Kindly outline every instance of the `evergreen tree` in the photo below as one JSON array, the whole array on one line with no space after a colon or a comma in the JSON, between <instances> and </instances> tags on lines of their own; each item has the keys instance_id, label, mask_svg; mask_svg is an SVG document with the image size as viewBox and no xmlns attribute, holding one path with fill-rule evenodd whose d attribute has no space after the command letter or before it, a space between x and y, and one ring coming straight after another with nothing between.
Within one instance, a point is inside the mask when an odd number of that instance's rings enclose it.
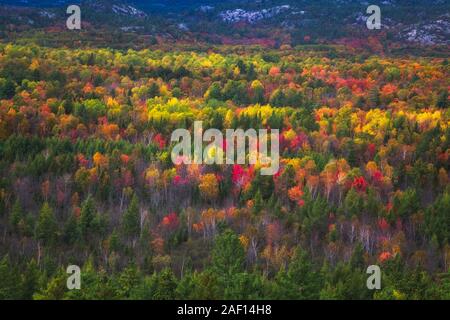
<instances>
[{"instance_id":1,"label":"evergreen tree","mask_svg":"<svg viewBox=\"0 0 450 320\"><path fill-rule=\"evenodd\" d=\"M277 275L275 279L276 285L274 294L276 299L318 299L322 285L322 280L319 272L315 271L313 264L307 254L298 247L292 259L289 264L287 271L281 270Z\"/></svg>"},{"instance_id":2,"label":"evergreen tree","mask_svg":"<svg viewBox=\"0 0 450 320\"><path fill-rule=\"evenodd\" d=\"M123 216L122 227L123 227L123 231L126 236L133 237L138 237L140 232L140 224L139 203L136 194L134 194L130 204Z\"/></svg>"},{"instance_id":3,"label":"evergreen tree","mask_svg":"<svg viewBox=\"0 0 450 320\"><path fill-rule=\"evenodd\" d=\"M211 267L213 271L217 274L224 277L230 277L233 275L244 271L244 267L245 257L244 249L238 237L234 232L230 230L225 230L221 235L217 236L212 253L212 263Z\"/></svg>"},{"instance_id":4,"label":"evergreen tree","mask_svg":"<svg viewBox=\"0 0 450 320\"><path fill-rule=\"evenodd\" d=\"M39 287L40 277L40 272L37 265L36 261L33 259L27 263L26 269L22 277L22 299L29 300L33 299L33 295Z\"/></svg>"},{"instance_id":5,"label":"evergreen tree","mask_svg":"<svg viewBox=\"0 0 450 320\"><path fill-rule=\"evenodd\" d=\"M56 240L57 236L57 230L58 228L55 216L53 211L50 207L46 201L42 207L40 211L37 225L36 230L36 238L41 241L45 245L50 245Z\"/></svg>"},{"instance_id":6,"label":"evergreen tree","mask_svg":"<svg viewBox=\"0 0 450 320\"><path fill-rule=\"evenodd\" d=\"M64 227L63 238L63 239L67 244L72 245L76 243L80 238L80 230L77 218L76 219L75 215L71 214L66 223Z\"/></svg>"},{"instance_id":7,"label":"evergreen tree","mask_svg":"<svg viewBox=\"0 0 450 320\"><path fill-rule=\"evenodd\" d=\"M21 205L18 199L16 199L12 208L11 214L10 217L10 223L16 232L18 229L19 224L23 217L23 213Z\"/></svg>"},{"instance_id":8,"label":"evergreen tree","mask_svg":"<svg viewBox=\"0 0 450 320\"><path fill-rule=\"evenodd\" d=\"M0 300L15 299L20 299L22 291L20 285L20 280L18 271L13 265L10 260L8 256L4 256L0 261Z\"/></svg>"},{"instance_id":9,"label":"evergreen tree","mask_svg":"<svg viewBox=\"0 0 450 320\"><path fill-rule=\"evenodd\" d=\"M80 229L83 239L87 239L92 229L93 223L94 218L96 214L96 211L94 201L92 197L88 195L88 198L83 202L80 215Z\"/></svg>"}]
</instances>

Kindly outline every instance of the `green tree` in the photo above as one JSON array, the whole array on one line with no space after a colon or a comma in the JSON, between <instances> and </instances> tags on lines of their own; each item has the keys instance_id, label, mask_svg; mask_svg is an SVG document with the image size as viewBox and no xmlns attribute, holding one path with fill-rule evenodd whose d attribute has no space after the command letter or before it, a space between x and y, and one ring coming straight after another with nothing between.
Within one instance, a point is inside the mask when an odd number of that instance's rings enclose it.
<instances>
[{"instance_id":1,"label":"green tree","mask_svg":"<svg viewBox=\"0 0 450 320\"><path fill-rule=\"evenodd\" d=\"M18 199L16 199L12 208L12 209L10 217L10 223L15 231L17 231L19 226L19 224L23 217L23 211L20 203Z\"/></svg>"},{"instance_id":2,"label":"green tree","mask_svg":"<svg viewBox=\"0 0 450 320\"><path fill-rule=\"evenodd\" d=\"M67 290L67 274L61 268L54 277L49 280L45 288L42 289L33 295L33 300L62 300Z\"/></svg>"},{"instance_id":3,"label":"green tree","mask_svg":"<svg viewBox=\"0 0 450 320\"><path fill-rule=\"evenodd\" d=\"M362 213L364 206L364 201L360 194L353 188L352 188L347 194L345 198L343 207L344 211L348 218L349 217L358 216Z\"/></svg>"},{"instance_id":4,"label":"green tree","mask_svg":"<svg viewBox=\"0 0 450 320\"><path fill-rule=\"evenodd\" d=\"M88 198L83 202L80 215L80 228L81 234L84 239L87 239L91 231L92 231L93 223L94 217L95 219L96 211L94 201L92 197L88 195Z\"/></svg>"},{"instance_id":5,"label":"green tree","mask_svg":"<svg viewBox=\"0 0 450 320\"><path fill-rule=\"evenodd\" d=\"M218 236L215 241L212 253L212 263L211 267L214 272L222 277L229 278L236 274L244 271L245 255L244 249L237 235L232 231L228 229Z\"/></svg>"},{"instance_id":6,"label":"green tree","mask_svg":"<svg viewBox=\"0 0 450 320\"><path fill-rule=\"evenodd\" d=\"M218 82L213 82L207 91L206 96L206 98L210 100L211 99L222 100L222 96L220 83Z\"/></svg>"},{"instance_id":7,"label":"green tree","mask_svg":"<svg viewBox=\"0 0 450 320\"><path fill-rule=\"evenodd\" d=\"M166 268L158 273L154 273L151 277L146 277L141 285L137 286L136 290L134 290L131 296L135 299L167 300L172 300L176 298L177 280L174 275L171 269Z\"/></svg>"},{"instance_id":8,"label":"green tree","mask_svg":"<svg viewBox=\"0 0 450 320\"><path fill-rule=\"evenodd\" d=\"M322 281L320 273L316 271L311 261L311 260L305 252L298 247L292 259L289 264L287 271L283 270L280 270L275 279L274 299L318 299L322 285Z\"/></svg>"},{"instance_id":9,"label":"green tree","mask_svg":"<svg viewBox=\"0 0 450 320\"><path fill-rule=\"evenodd\" d=\"M442 90L439 94L437 98L436 105L437 108L446 109L449 107L449 103L448 100L449 94L448 90Z\"/></svg>"},{"instance_id":10,"label":"green tree","mask_svg":"<svg viewBox=\"0 0 450 320\"><path fill-rule=\"evenodd\" d=\"M210 270L206 270L202 272L188 272L182 277L178 283L177 287L176 292L177 299L208 300L215 300L223 298L223 291L219 284L217 275Z\"/></svg>"},{"instance_id":11,"label":"green tree","mask_svg":"<svg viewBox=\"0 0 450 320\"><path fill-rule=\"evenodd\" d=\"M75 215L71 214L66 223L64 227L63 238L63 239L67 244L72 245L76 243L80 238L80 229L78 221Z\"/></svg>"},{"instance_id":12,"label":"green tree","mask_svg":"<svg viewBox=\"0 0 450 320\"><path fill-rule=\"evenodd\" d=\"M49 245L56 241L58 228L55 216L53 211L47 202L45 202L40 211L37 225L36 230L36 238L40 241L45 245Z\"/></svg>"},{"instance_id":13,"label":"green tree","mask_svg":"<svg viewBox=\"0 0 450 320\"><path fill-rule=\"evenodd\" d=\"M2 260L0 260L0 300L15 299L20 299L22 291L20 285L21 284L18 271L11 262L8 256L4 256Z\"/></svg>"},{"instance_id":14,"label":"green tree","mask_svg":"<svg viewBox=\"0 0 450 320\"><path fill-rule=\"evenodd\" d=\"M130 204L123 216L122 227L123 227L123 231L126 236L133 237L138 237L140 232L140 221L139 206L139 202L136 194L134 194Z\"/></svg>"},{"instance_id":15,"label":"green tree","mask_svg":"<svg viewBox=\"0 0 450 320\"><path fill-rule=\"evenodd\" d=\"M40 273L36 262L33 258L31 261L27 263L26 269L23 275L22 276L22 299L31 300L33 297L33 295L37 290L39 286L40 278Z\"/></svg>"},{"instance_id":16,"label":"green tree","mask_svg":"<svg viewBox=\"0 0 450 320\"><path fill-rule=\"evenodd\" d=\"M15 89L16 87L13 81L0 78L0 100L5 99L11 99L15 94Z\"/></svg>"},{"instance_id":17,"label":"green tree","mask_svg":"<svg viewBox=\"0 0 450 320\"><path fill-rule=\"evenodd\" d=\"M435 235L440 245L443 246L449 243L450 237L450 193L445 193L439 197L432 206L429 207L425 215L425 229L426 233L430 238Z\"/></svg>"},{"instance_id":18,"label":"green tree","mask_svg":"<svg viewBox=\"0 0 450 320\"><path fill-rule=\"evenodd\" d=\"M269 101L270 105L271 105L275 107L281 107L286 106L286 97L284 93L281 89L276 89L272 94Z\"/></svg>"}]
</instances>

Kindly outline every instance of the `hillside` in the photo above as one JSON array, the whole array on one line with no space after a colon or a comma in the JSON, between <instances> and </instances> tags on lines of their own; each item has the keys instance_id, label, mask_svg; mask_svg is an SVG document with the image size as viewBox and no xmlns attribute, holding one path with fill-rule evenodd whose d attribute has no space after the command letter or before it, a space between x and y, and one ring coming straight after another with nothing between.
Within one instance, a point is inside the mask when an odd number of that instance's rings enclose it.
<instances>
[{"instance_id":1,"label":"hillside","mask_svg":"<svg viewBox=\"0 0 450 320\"><path fill-rule=\"evenodd\" d=\"M80 1L86 28L123 32L132 32L142 35L160 36L165 39L193 39L209 43L269 43L273 45L289 44L293 46L306 43L326 43L359 39L363 41L369 37L374 37L405 45L427 46L438 45L449 45L450 33L450 5L445 1L435 0L431 3L427 1L416 1L413 6L410 1L374 1L382 7L382 31L369 31L365 26L367 4L363 1L282 1L264 1L250 2L228 1L224 3L219 1L190 1L187 5L183 2L169 1L148 2L144 1L97 1ZM64 26L64 0L53 4L37 1L18 2L22 7L3 8L3 30L9 24L14 24L14 28L25 29ZM17 1L0 1L6 5L17 4Z\"/></svg>"}]
</instances>

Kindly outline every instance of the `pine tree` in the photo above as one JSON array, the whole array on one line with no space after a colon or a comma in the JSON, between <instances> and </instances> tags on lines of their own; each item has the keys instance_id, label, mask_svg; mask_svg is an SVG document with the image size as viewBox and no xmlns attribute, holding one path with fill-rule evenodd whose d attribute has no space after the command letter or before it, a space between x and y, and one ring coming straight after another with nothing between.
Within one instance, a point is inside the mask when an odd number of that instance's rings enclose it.
<instances>
[{"instance_id":1,"label":"pine tree","mask_svg":"<svg viewBox=\"0 0 450 320\"><path fill-rule=\"evenodd\" d=\"M241 243L237 235L232 230L226 230L216 238L212 254L212 270L218 275L227 278L231 277L233 275L244 271L245 253Z\"/></svg>"},{"instance_id":2,"label":"pine tree","mask_svg":"<svg viewBox=\"0 0 450 320\"><path fill-rule=\"evenodd\" d=\"M371 107L378 107L380 104L381 103L380 94L379 88L375 87L373 87L369 92L368 98Z\"/></svg>"},{"instance_id":3,"label":"pine tree","mask_svg":"<svg viewBox=\"0 0 450 320\"><path fill-rule=\"evenodd\" d=\"M322 279L319 272L316 271L310 259L306 253L298 247L288 267L288 271L282 270L277 274L275 281L276 281L275 298L278 299L318 299L322 285Z\"/></svg>"},{"instance_id":4,"label":"pine tree","mask_svg":"<svg viewBox=\"0 0 450 320\"><path fill-rule=\"evenodd\" d=\"M122 223L123 231L126 236L133 237L138 237L140 232L140 225L139 202L135 193L132 198L131 202L124 215L123 214L123 219Z\"/></svg>"},{"instance_id":5,"label":"pine tree","mask_svg":"<svg viewBox=\"0 0 450 320\"><path fill-rule=\"evenodd\" d=\"M30 300L33 298L33 294L35 293L39 286L40 275L38 267L36 262L33 258L28 264L27 262L27 266L22 278L22 299Z\"/></svg>"},{"instance_id":6,"label":"pine tree","mask_svg":"<svg viewBox=\"0 0 450 320\"><path fill-rule=\"evenodd\" d=\"M13 299L21 299L21 293L19 273L18 271L11 262L8 256L4 256L0 261L0 300Z\"/></svg>"},{"instance_id":7,"label":"pine tree","mask_svg":"<svg viewBox=\"0 0 450 320\"><path fill-rule=\"evenodd\" d=\"M63 238L66 243L70 245L75 243L79 240L80 236L80 230L77 218L76 219L75 215L71 214L66 223L64 229Z\"/></svg>"},{"instance_id":8,"label":"pine tree","mask_svg":"<svg viewBox=\"0 0 450 320\"><path fill-rule=\"evenodd\" d=\"M16 232L18 230L18 226L20 222L23 217L23 213L21 205L18 199L17 198L12 208L11 214L10 217L10 223Z\"/></svg>"},{"instance_id":9,"label":"pine tree","mask_svg":"<svg viewBox=\"0 0 450 320\"><path fill-rule=\"evenodd\" d=\"M444 90L440 92L437 99L436 106L438 108L444 109L448 108L449 104L448 100L449 94L448 90Z\"/></svg>"},{"instance_id":10,"label":"pine tree","mask_svg":"<svg viewBox=\"0 0 450 320\"><path fill-rule=\"evenodd\" d=\"M93 221L94 220L96 211L93 198L90 195L84 202L82 205L80 216L80 228L81 234L84 239L88 239L87 238L89 234L92 229Z\"/></svg>"},{"instance_id":11,"label":"pine tree","mask_svg":"<svg viewBox=\"0 0 450 320\"><path fill-rule=\"evenodd\" d=\"M50 245L56 240L57 236L57 230L58 228L54 213L47 202L41 208L36 229L36 238L41 241L45 245Z\"/></svg>"}]
</instances>

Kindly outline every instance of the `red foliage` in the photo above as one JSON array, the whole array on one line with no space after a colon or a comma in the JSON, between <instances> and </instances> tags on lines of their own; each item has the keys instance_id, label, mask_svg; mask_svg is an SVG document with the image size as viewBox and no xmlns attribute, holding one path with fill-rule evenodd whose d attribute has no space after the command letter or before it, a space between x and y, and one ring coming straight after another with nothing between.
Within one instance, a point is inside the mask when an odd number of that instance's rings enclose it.
<instances>
[{"instance_id":1,"label":"red foliage","mask_svg":"<svg viewBox=\"0 0 450 320\"><path fill-rule=\"evenodd\" d=\"M129 163L130 157L128 155L124 154L123 153L120 157L123 164L127 165Z\"/></svg>"},{"instance_id":2,"label":"red foliage","mask_svg":"<svg viewBox=\"0 0 450 320\"><path fill-rule=\"evenodd\" d=\"M232 182L236 184L239 184L241 181L245 173L245 172L241 165L235 164L232 169Z\"/></svg>"},{"instance_id":3,"label":"red foliage","mask_svg":"<svg viewBox=\"0 0 450 320\"><path fill-rule=\"evenodd\" d=\"M81 167L83 167L87 168L89 163L89 161L85 158L83 154L78 154L77 156L77 160L79 163Z\"/></svg>"},{"instance_id":4,"label":"red foliage","mask_svg":"<svg viewBox=\"0 0 450 320\"><path fill-rule=\"evenodd\" d=\"M379 261L383 263L384 262L392 258L394 256L389 252L382 252L379 256Z\"/></svg>"},{"instance_id":5,"label":"red foliage","mask_svg":"<svg viewBox=\"0 0 450 320\"><path fill-rule=\"evenodd\" d=\"M394 205L390 202L388 203L387 203L386 207L386 211L389 212L392 210L393 206Z\"/></svg>"},{"instance_id":6,"label":"red foliage","mask_svg":"<svg viewBox=\"0 0 450 320\"><path fill-rule=\"evenodd\" d=\"M132 174L130 170L125 170L123 173L122 178L123 176L123 185L126 186L132 186L134 182L134 179Z\"/></svg>"},{"instance_id":7,"label":"red foliage","mask_svg":"<svg viewBox=\"0 0 450 320\"><path fill-rule=\"evenodd\" d=\"M175 214L177 213L171 213L169 214L163 218L162 223L163 226L168 229L173 230L177 228L179 224L179 220L177 215Z\"/></svg>"},{"instance_id":8,"label":"red foliage","mask_svg":"<svg viewBox=\"0 0 450 320\"><path fill-rule=\"evenodd\" d=\"M297 186L294 187L288 190L288 195L290 200L296 202L300 207L304 206L305 202L302 198L304 194L304 193L301 187Z\"/></svg>"},{"instance_id":9,"label":"red foliage","mask_svg":"<svg viewBox=\"0 0 450 320\"><path fill-rule=\"evenodd\" d=\"M376 145L373 143L369 143L367 149L368 152L370 156L370 158L373 158L375 156L376 150Z\"/></svg>"},{"instance_id":10,"label":"red foliage","mask_svg":"<svg viewBox=\"0 0 450 320\"><path fill-rule=\"evenodd\" d=\"M161 150L165 148L166 144L166 142L162 135L161 134L157 134L154 138L154 141L158 146Z\"/></svg>"},{"instance_id":11,"label":"red foliage","mask_svg":"<svg viewBox=\"0 0 450 320\"><path fill-rule=\"evenodd\" d=\"M188 179L184 178L183 179L180 175L176 175L173 179L173 183L174 185L178 185L179 186L188 184Z\"/></svg>"},{"instance_id":12,"label":"red foliage","mask_svg":"<svg viewBox=\"0 0 450 320\"><path fill-rule=\"evenodd\" d=\"M377 170L373 173L372 178L375 183L380 183L382 181L383 177L383 175L381 171Z\"/></svg>"},{"instance_id":13,"label":"red foliage","mask_svg":"<svg viewBox=\"0 0 450 320\"><path fill-rule=\"evenodd\" d=\"M379 218L378 224L379 228L384 232L388 230L389 229L389 225L385 218L381 218L380 220Z\"/></svg>"},{"instance_id":14,"label":"red foliage","mask_svg":"<svg viewBox=\"0 0 450 320\"><path fill-rule=\"evenodd\" d=\"M360 192L365 192L367 188L368 185L364 177L357 177L353 180L352 184L352 188L353 188Z\"/></svg>"},{"instance_id":15,"label":"red foliage","mask_svg":"<svg viewBox=\"0 0 450 320\"><path fill-rule=\"evenodd\" d=\"M307 141L307 137L304 133L300 133L291 141L290 142L290 147L292 150L296 150L302 147L304 143L305 142ZM281 138L280 139L281 141Z\"/></svg>"}]
</instances>

